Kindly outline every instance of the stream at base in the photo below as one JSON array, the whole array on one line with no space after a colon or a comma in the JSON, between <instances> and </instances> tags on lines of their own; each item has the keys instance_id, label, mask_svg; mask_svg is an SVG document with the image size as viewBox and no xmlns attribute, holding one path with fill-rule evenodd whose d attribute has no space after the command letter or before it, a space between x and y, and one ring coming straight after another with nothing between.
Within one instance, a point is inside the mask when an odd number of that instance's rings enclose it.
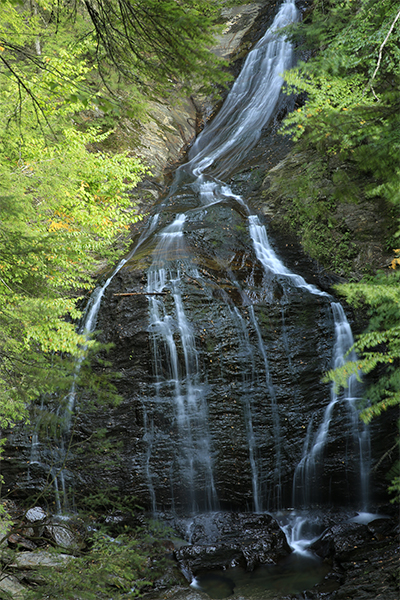
<instances>
[{"instance_id":1,"label":"stream at base","mask_svg":"<svg viewBox=\"0 0 400 600\"><path fill-rule=\"evenodd\" d=\"M284 561L277 565L264 565L249 573L239 568L233 568L226 572L220 573L211 572L197 577L191 585L194 589L204 592L212 599L230 598L234 600L276 600L277 597L292 594L297 594L312 588L315 584L320 583L330 569L315 557L293 554Z\"/></svg>"},{"instance_id":2,"label":"stream at base","mask_svg":"<svg viewBox=\"0 0 400 600\"><path fill-rule=\"evenodd\" d=\"M241 600L272 600L285 595L298 594L310 589L316 584L321 583L329 571L329 566L310 550L309 546L318 539L327 525L323 515L316 512L281 511L280 513L273 515L286 537L292 552L275 563L257 565L252 571L238 566L230 567L222 571L202 571L192 579L190 586L194 589L205 593L212 599L229 598Z\"/></svg>"}]
</instances>

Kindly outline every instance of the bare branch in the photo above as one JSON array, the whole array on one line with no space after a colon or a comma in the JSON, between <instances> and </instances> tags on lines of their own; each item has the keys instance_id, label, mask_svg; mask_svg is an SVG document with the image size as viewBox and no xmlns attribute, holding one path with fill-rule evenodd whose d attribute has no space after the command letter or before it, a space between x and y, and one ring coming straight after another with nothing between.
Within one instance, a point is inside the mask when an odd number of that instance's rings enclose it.
<instances>
[{"instance_id":1,"label":"bare branch","mask_svg":"<svg viewBox=\"0 0 400 600\"><path fill-rule=\"evenodd\" d=\"M376 95L372 86L372 82L375 78L378 72L381 63L383 50L392 32L397 21L400 17L400 9L391 25L387 34L379 49L378 60L376 67L373 74L366 87L369 86L375 98L379 100Z\"/></svg>"}]
</instances>

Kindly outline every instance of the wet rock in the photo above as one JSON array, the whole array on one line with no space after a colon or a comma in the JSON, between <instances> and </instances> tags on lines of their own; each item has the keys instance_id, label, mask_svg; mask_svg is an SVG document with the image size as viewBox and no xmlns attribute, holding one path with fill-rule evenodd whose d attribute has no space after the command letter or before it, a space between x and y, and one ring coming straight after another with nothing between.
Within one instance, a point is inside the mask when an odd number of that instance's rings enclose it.
<instances>
[{"instance_id":1,"label":"wet rock","mask_svg":"<svg viewBox=\"0 0 400 600\"><path fill-rule=\"evenodd\" d=\"M357 523L344 523L333 527L327 530L320 539L311 546L312 550L322 557L331 565L331 570L323 582L315 587L308 597L312 600L344 600L350 598L357 600L397 600L399 596L399 588L398 571L400 555L399 538L399 528L395 521L389 518L373 520L369 525Z\"/></svg>"},{"instance_id":2,"label":"wet rock","mask_svg":"<svg viewBox=\"0 0 400 600\"><path fill-rule=\"evenodd\" d=\"M338 562L346 562L355 558L367 548L378 548L392 538L397 527L391 518L387 517L385 518L378 518L373 520L367 524L351 522L346 522L335 525L327 529L317 541L313 543L310 549L323 559L334 559Z\"/></svg>"},{"instance_id":3,"label":"wet rock","mask_svg":"<svg viewBox=\"0 0 400 600\"><path fill-rule=\"evenodd\" d=\"M173 587L161 593L150 593L144 595L145 600L209 600L210 596L204 592L186 587L178 586L173 586Z\"/></svg>"},{"instance_id":4,"label":"wet rock","mask_svg":"<svg viewBox=\"0 0 400 600\"><path fill-rule=\"evenodd\" d=\"M184 520L175 522L175 526L178 532L188 531L191 545L183 546L175 551L175 556L181 566L183 571L187 573L196 574L201 571L225 568L232 566L241 566L250 571L260 564L274 564L284 557L291 553L285 536L276 521L269 515L242 514L236 513L217 513L212 515L200 515L194 518L189 526Z\"/></svg>"},{"instance_id":5,"label":"wet rock","mask_svg":"<svg viewBox=\"0 0 400 600\"><path fill-rule=\"evenodd\" d=\"M256 258L249 235L246 209L233 197L202 209L189 181L161 212L158 232L150 236L107 287L97 324L100 341L114 346L105 358L111 365L94 364L95 372L112 377L123 402L117 407L105 407L82 391L81 407L74 428L74 443L66 461L64 476L65 489L74 488L76 506L90 506L89 493L101 489L106 501L114 489L118 498L153 511L174 510L181 515L193 510L270 510L292 505L294 474L307 444L315 438L330 397L330 385L322 382L322 376L331 366L334 330L329 300L314 296L264 272ZM300 498L300 484L295 488L297 505L339 505L358 502L358 446L352 433L348 408L341 400L334 408L324 451L318 459L307 483L309 498ZM153 334L149 316L150 301L145 294L152 254L160 239L161 227L171 224L176 214L191 207L185 223L185 235L177 259L180 274L175 283L182 296L182 305L194 344L193 358L197 371L186 378L187 364L172 283L160 300L159 312L169 311L176 364L171 367L171 350ZM15 427L9 437L3 471L8 493L27 498L36 488L43 488L54 458L43 439L40 462L27 468L32 449L25 433ZM287 266L323 289L328 289L326 278L306 259L297 244L288 239L286 232L271 243ZM387 438L372 424L372 467L386 451ZM191 405L193 400L202 408L190 415L190 428L179 425L181 402ZM251 194L258 194L259 177L246 177L240 172L236 182L241 194L249 182ZM269 144L262 140L250 157L254 162L262 160ZM386 496L384 475L375 469L374 477L380 481L379 493ZM159 255L165 269L175 268L174 258ZM103 431L107 444L94 440L97 431ZM83 408L87 399L97 409L90 413ZM125 297L120 293L139 294Z\"/></svg>"}]
</instances>

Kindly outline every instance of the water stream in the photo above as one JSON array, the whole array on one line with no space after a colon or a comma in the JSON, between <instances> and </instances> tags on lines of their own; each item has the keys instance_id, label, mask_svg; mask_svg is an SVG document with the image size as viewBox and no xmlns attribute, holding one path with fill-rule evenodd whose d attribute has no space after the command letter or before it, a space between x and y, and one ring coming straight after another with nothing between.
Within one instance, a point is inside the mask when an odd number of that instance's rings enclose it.
<instances>
[{"instance_id":1,"label":"water stream","mask_svg":"<svg viewBox=\"0 0 400 600\"><path fill-rule=\"evenodd\" d=\"M40 442L38 432L40 427L44 405L42 401L31 442L31 447L28 476L30 479L30 471L34 465L42 466L46 471L50 462L50 476L53 484L56 509L58 515L68 514L74 511L73 487L66 481L74 478L66 466L66 459L69 451L68 447L72 418L75 408L77 389L77 382L84 356L76 362L72 385L66 397L58 410L57 415L60 420L56 442L50 451ZM117 274L134 254L145 240L155 229L158 219L158 214L151 219L134 247L125 258L121 260L103 284L97 286L91 295L87 304L78 329L78 333L83 334L88 341L96 329L97 320L103 297L109 285Z\"/></svg>"}]
</instances>

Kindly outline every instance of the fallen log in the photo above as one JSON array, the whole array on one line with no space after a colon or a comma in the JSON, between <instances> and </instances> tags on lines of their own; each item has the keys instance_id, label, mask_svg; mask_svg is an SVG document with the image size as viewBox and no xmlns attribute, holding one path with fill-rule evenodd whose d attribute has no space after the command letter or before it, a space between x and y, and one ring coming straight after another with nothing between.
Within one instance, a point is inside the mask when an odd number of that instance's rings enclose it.
<instances>
[{"instance_id":1,"label":"fallen log","mask_svg":"<svg viewBox=\"0 0 400 600\"><path fill-rule=\"evenodd\" d=\"M114 293L113 296L162 296L167 295L167 292L155 292L149 293L151 292L144 292L140 293L136 292L131 292L133 293Z\"/></svg>"}]
</instances>

